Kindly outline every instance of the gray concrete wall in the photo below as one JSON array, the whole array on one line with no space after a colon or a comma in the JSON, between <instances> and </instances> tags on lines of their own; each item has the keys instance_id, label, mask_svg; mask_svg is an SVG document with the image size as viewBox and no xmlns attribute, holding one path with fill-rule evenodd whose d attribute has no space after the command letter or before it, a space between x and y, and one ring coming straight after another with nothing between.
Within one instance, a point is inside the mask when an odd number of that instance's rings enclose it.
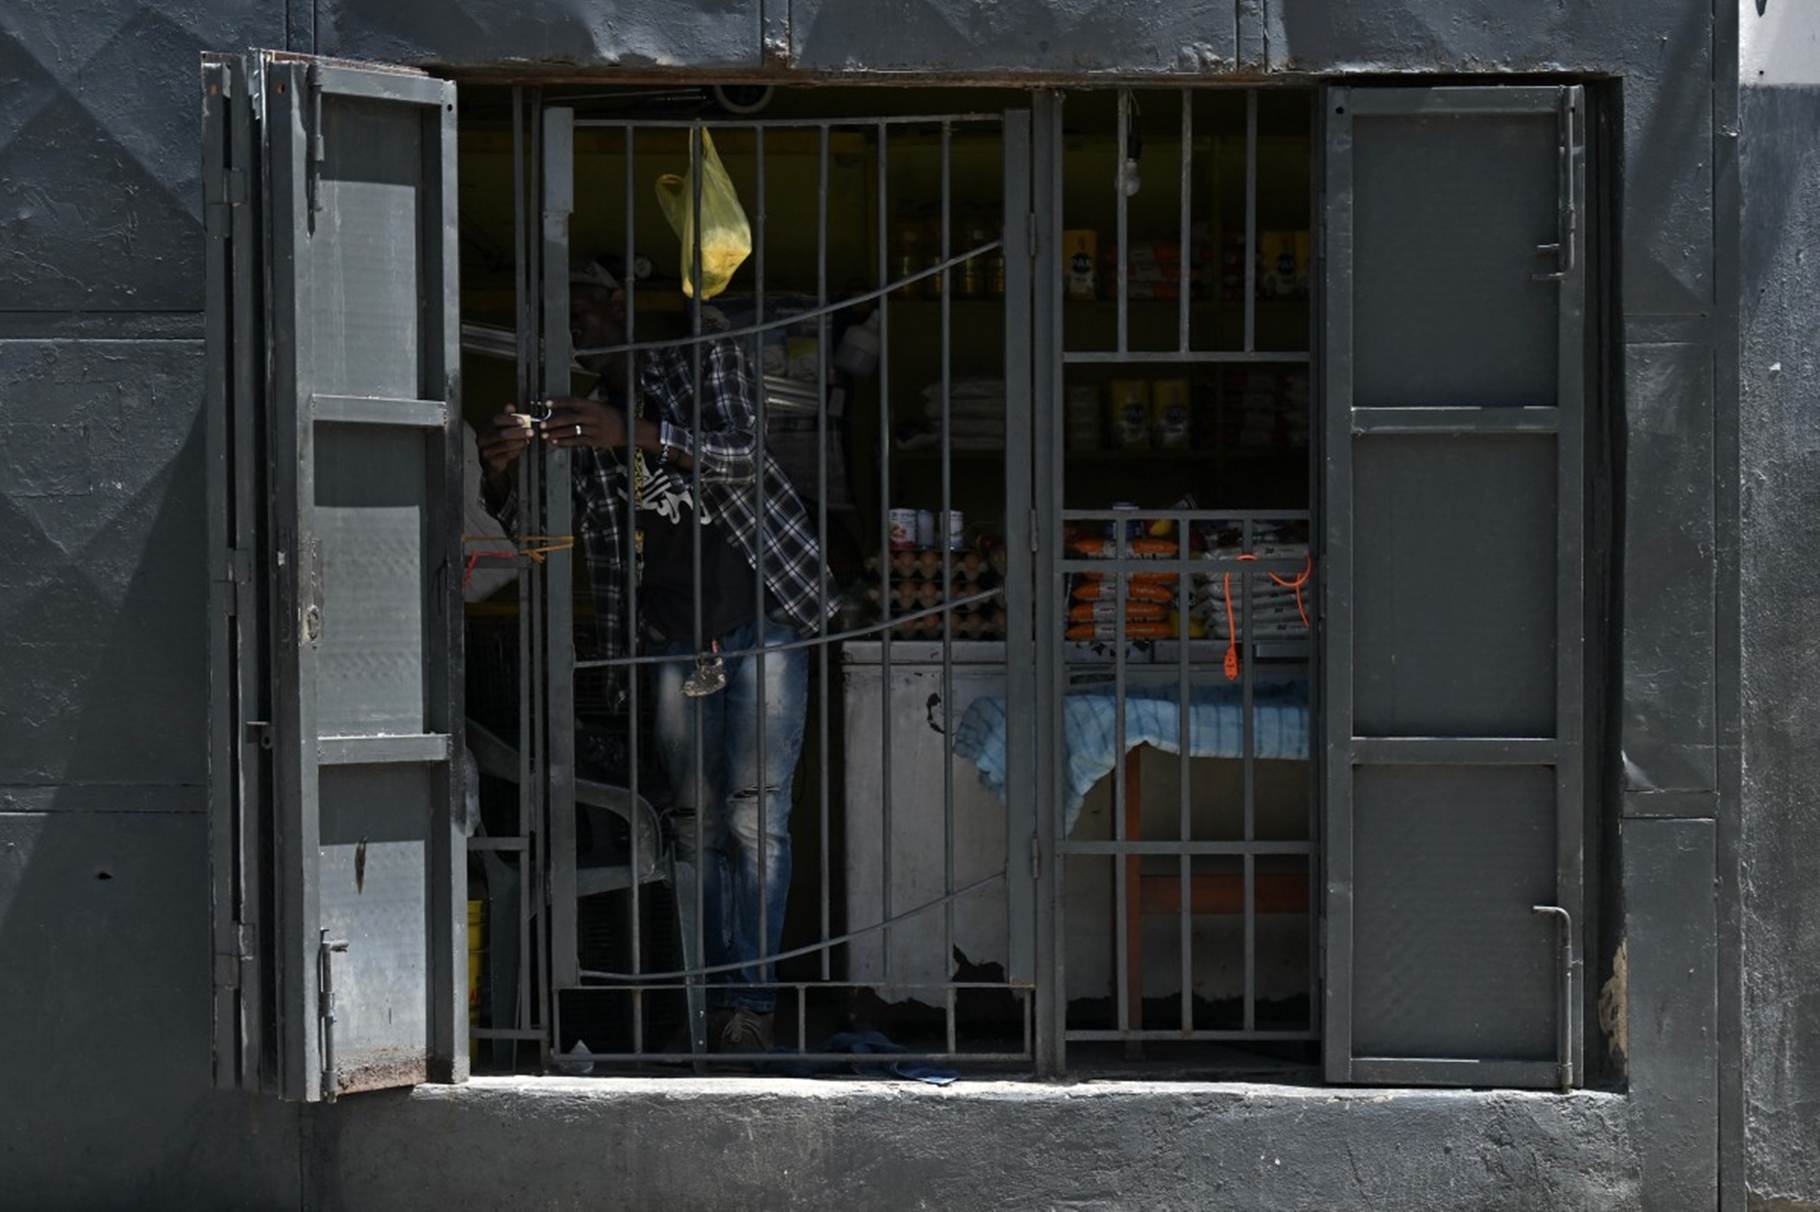
<instances>
[{"instance_id":1,"label":"gray concrete wall","mask_svg":"<svg viewBox=\"0 0 1820 1212\"><path fill-rule=\"evenodd\" d=\"M1742 466L1744 713L1741 863L1742 1163L1752 1207L1820 1207L1820 910L1820 884L1812 870L1820 845L1820 754L1814 743L1820 724L1820 573L1813 558L1820 545L1820 139L1820 14L1813 6L1746 0L1743 15L1740 177L1742 197Z\"/></svg>"},{"instance_id":2,"label":"gray concrete wall","mask_svg":"<svg viewBox=\"0 0 1820 1212\"><path fill-rule=\"evenodd\" d=\"M1766 52L1746 99L1744 279L1728 258L1734 14L1697 0L1562 5L1550 0L1412 0L1339 6L1313 0L1027 0L876 5L475 0L163 0L15 0L0 9L0 664L0 1026L11 1050L0 1086L0 1191L30 1207L462 1204L454 1178L504 1165L554 1207L623 1173L630 1207L644 1182L704 1191L698 1157L795 1126L779 1153L842 1192L849 1159L911 1207L917 1181L941 1182L952 1207L970 1192L1143 1192L1155 1206L1194 1206L1203 1193L1263 1206L1475 1206L1711 1206L1710 1191L1759 1195L1820 1200L1814 1104L1812 885L1800 868L1809 837L1810 591L1799 557L1813 548L1813 282L1815 81L1791 81L1784 52ZM556 1158L486 1091L362 1097L320 1116L208 1089L209 1041L198 52L255 45L473 70L683 70L784 77L930 69L966 75L1583 71L1620 77L1623 468L1614 502L1625 573L1615 710L1631 912L1645 937L1744 940L1687 971L1631 949L1629 1110L1602 1101L1524 1102L1450 1126L1448 1096L1190 1095L1162 1111L1068 1097L1033 1107L1013 1095L877 1091L871 1103L815 1100L775 1117L760 1087L698 1118L706 1090L654 1094L667 1134L641 1132L633 1101L605 1116L550 1103L548 1124L593 1123ZM1746 297L1746 498L1738 508L1736 299ZM1363 1128L1310 1132L1309 1109L1331 1103ZM1743 734L1747 794L1738 796L1738 687L1759 719ZM1677 1162L1674 1187L1638 1180L1652 1154ZM1743 0L1743 21L1780 19L1790 0ZM1738 675L1738 560L1743 559L1746 669ZM1605 921L1594 984L1626 922ZM1801 25L1758 46L1803 46Z\"/></svg>"},{"instance_id":3,"label":"gray concrete wall","mask_svg":"<svg viewBox=\"0 0 1820 1212\"><path fill-rule=\"evenodd\" d=\"M298 1188L297 1114L289 1107L213 1092L209 1076L210 964L207 861L202 299L197 60L202 47L282 42L285 32L260 3L146 6L114 0L81 4L23 3L0 6L0 675L0 1032L0 1204L20 1208L293 1206Z\"/></svg>"},{"instance_id":4,"label":"gray concrete wall","mask_svg":"<svg viewBox=\"0 0 1820 1212\"><path fill-rule=\"evenodd\" d=\"M1052 1208L1186 1210L1394 1209L1398 1212L1460 1212L1465 1209L1599 1212L1639 1208L1639 1161L1629 1148L1628 1101L1616 1095L1322 1090L1263 1086L1131 1083L1067 1086L972 1082L947 1088L854 1081L479 1079L463 1090L436 1087L345 1102L319 1120L312 1143L319 1206L341 1212L419 1207L513 1207L529 1184L538 1207L560 1209L846 1210ZM423 1164L405 1169L397 1159L409 1155Z\"/></svg>"}]
</instances>

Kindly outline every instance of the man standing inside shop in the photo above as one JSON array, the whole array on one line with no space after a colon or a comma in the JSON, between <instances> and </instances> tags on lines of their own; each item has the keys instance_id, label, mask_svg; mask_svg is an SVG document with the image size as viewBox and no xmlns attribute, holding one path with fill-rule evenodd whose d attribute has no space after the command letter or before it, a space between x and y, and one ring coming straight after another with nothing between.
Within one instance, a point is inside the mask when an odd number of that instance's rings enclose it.
<instances>
[{"instance_id":1,"label":"man standing inside shop","mask_svg":"<svg viewBox=\"0 0 1820 1212\"><path fill-rule=\"evenodd\" d=\"M801 641L821 629L834 604L813 522L797 493L762 447L752 365L738 341L712 336L626 351L625 294L607 267L592 261L571 273L571 331L583 365L601 377L591 396L554 398L540 419L509 407L482 429L480 447L489 506L512 528L519 513L510 467L533 440L571 452L575 536L593 598L592 638L596 656L609 659L637 652L677 658L654 665L655 738L676 805L679 858L697 857L703 885L703 933L709 976L709 1047L723 1052L766 1052L773 1048L774 956L780 948L791 865L792 781L805 729L808 659Z\"/></svg>"}]
</instances>

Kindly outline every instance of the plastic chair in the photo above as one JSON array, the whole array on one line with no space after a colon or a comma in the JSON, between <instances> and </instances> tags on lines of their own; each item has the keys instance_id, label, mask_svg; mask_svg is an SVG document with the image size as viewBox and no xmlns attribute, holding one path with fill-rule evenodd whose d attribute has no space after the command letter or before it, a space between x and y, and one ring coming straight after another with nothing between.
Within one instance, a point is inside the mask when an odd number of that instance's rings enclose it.
<instances>
[{"instance_id":1,"label":"plastic chair","mask_svg":"<svg viewBox=\"0 0 1820 1212\"><path fill-rule=\"evenodd\" d=\"M581 897L628 889L635 884L662 883L670 889L677 913L684 969L700 968L697 925L698 879L694 864L677 860L665 840L658 815L648 800L625 787L579 778L575 780L575 806L588 822L591 847L576 854L576 896ZM521 885L519 869L488 848L480 851L486 876L489 918L492 922L510 921L511 928L489 931L494 973L511 973L511 979L492 981L491 1012L495 1024L515 1019L519 983L522 979L516 922ZM481 774L516 783L521 763L517 747L470 718L466 722L466 743ZM706 996L699 976L686 981L686 1006L692 1054L699 1058L706 1053ZM604 843L613 833L610 817L623 822L637 841L623 852Z\"/></svg>"}]
</instances>

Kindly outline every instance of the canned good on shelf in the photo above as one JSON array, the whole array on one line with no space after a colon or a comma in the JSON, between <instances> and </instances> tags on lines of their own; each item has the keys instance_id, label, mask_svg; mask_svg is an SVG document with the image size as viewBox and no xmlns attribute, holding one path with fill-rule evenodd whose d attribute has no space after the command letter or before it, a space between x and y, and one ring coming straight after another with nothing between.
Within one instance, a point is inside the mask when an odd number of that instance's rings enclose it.
<instances>
[{"instance_id":1,"label":"canned good on shelf","mask_svg":"<svg viewBox=\"0 0 1820 1212\"><path fill-rule=\"evenodd\" d=\"M892 550L900 551L913 549L917 544L917 513L914 509L893 508L888 512L889 532L889 544Z\"/></svg>"},{"instance_id":2,"label":"canned good on shelf","mask_svg":"<svg viewBox=\"0 0 1820 1212\"><path fill-rule=\"evenodd\" d=\"M1152 420L1156 446L1165 449L1185 449L1192 443L1192 419L1190 402L1191 384L1187 378L1157 380L1152 387Z\"/></svg>"},{"instance_id":3,"label":"canned good on shelf","mask_svg":"<svg viewBox=\"0 0 1820 1212\"><path fill-rule=\"evenodd\" d=\"M1115 448L1132 449L1148 447L1152 420L1151 385L1147 380L1116 380L1111 383L1109 402L1110 430Z\"/></svg>"},{"instance_id":4,"label":"canned good on shelf","mask_svg":"<svg viewBox=\"0 0 1820 1212\"><path fill-rule=\"evenodd\" d=\"M1062 234L1062 266L1065 294L1072 299L1094 299L1097 294L1097 233L1092 230L1066 230Z\"/></svg>"},{"instance_id":5,"label":"canned good on shelf","mask_svg":"<svg viewBox=\"0 0 1820 1212\"><path fill-rule=\"evenodd\" d=\"M1065 408L1066 444L1069 450L1088 451L1100 449L1101 422L1098 386L1091 384L1076 384L1067 387Z\"/></svg>"}]
</instances>

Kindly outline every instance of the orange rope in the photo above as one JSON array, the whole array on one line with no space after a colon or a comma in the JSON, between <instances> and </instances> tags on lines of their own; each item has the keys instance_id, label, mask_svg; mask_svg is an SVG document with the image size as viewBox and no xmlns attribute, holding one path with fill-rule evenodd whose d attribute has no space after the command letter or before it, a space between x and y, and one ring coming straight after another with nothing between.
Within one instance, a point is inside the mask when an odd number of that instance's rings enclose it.
<instances>
[{"instance_id":1,"label":"orange rope","mask_svg":"<svg viewBox=\"0 0 1820 1212\"><path fill-rule=\"evenodd\" d=\"M1286 580L1274 573L1268 574L1277 585L1293 588L1299 613L1305 627L1312 629L1304 604L1302 589L1309 579L1312 571L1312 556L1305 557L1305 569L1292 581Z\"/></svg>"},{"instance_id":2,"label":"orange rope","mask_svg":"<svg viewBox=\"0 0 1820 1212\"><path fill-rule=\"evenodd\" d=\"M1230 584L1230 571L1223 575L1225 606L1228 619L1229 646L1224 659L1224 671L1229 680L1237 680L1240 673L1239 636L1234 613ZM1275 584L1293 589L1298 610L1305 627L1311 627L1305 607L1302 590L1312 573L1312 556L1305 557L1305 569L1292 580L1287 580L1273 572L1267 574ZM1242 561L1256 561L1261 557L1244 552L1236 558Z\"/></svg>"},{"instance_id":3,"label":"orange rope","mask_svg":"<svg viewBox=\"0 0 1820 1212\"><path fill-rule=\"evenodd\" d=\"M1239 634L1233 608L1230 584L1231 573L1226 571L1223 575L1224 598L1227 616L1229 645L1224 658L1224 672L1228 680L1236 680L1240 677L1241 665L1239 651ZM1257 560L1257 556L1249 554L1240 554L1237 558L1241 560Z\"/></svg>"}]
</instances>

